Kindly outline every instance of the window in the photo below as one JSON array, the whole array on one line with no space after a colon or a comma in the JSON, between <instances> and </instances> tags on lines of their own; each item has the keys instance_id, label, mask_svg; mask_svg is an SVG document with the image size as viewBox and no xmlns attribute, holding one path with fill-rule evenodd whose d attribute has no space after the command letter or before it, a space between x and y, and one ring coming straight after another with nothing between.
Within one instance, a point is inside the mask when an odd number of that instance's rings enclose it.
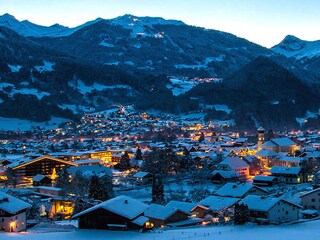
<instances>
[{"instance_id":1,"label":"window","mask_svg":"<svg viewBox=\"0 0 320 240\"><path fill-rule=\"evenodd\" d=\"M312 202L315 202L315 199L311 199Z\"/></svg>"},{"instance_id":2,"label":"window","mask_svg":"<svg viewBox=\"0 0 320 240\"><path fill-rule=\"evenodd\" d=\"M286 215L288 215L288 211L286 211Z\"/></svg>"}]
</instances>

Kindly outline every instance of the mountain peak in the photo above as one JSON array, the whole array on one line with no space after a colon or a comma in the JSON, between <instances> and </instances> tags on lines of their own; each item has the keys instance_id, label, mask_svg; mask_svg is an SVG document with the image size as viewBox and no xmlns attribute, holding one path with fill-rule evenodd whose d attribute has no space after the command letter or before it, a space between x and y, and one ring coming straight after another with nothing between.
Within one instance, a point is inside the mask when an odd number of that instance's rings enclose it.
<instances>
[{"instance_id":1,"label":"mountain peak","mask_svg":"<svg viewBox=\"0 0 320 240\"><path fill-rule=\"evenodd\" d=\"M154 17L146 16L142 17L136 16L130 14L126 14L122 16L120 16L109 20L115 24L120 25L125 25L130 24L128 25L132 26L132 24L147 25L151 26L152 25L158 25L156 24L165 25L185 25L182 21L176 20L167 20L163 18L159 17Z\"/></svg>"},{"instance_id":2,"label":"mountain peak","mask_svg":"<svg viewBox=\"0 0 320 240\"><path fill-rule=\"evenodd\" d=\"M1 16L0 17L1 18L7 19L11 19L16 20L16 18L12 15L8 14L10 13L6 13Z\"/></svg>"},{"instance_id":3,"label":"mountain peak","mask_svg":"<svg viewBox=\"0 0 320 240\"><path fill-rule=\"evenodd\" d=\"M293 35L288 35L282 40L282 42L286 42L299 41L303 41L297 37Z\"/></svg>"}]
</instances>

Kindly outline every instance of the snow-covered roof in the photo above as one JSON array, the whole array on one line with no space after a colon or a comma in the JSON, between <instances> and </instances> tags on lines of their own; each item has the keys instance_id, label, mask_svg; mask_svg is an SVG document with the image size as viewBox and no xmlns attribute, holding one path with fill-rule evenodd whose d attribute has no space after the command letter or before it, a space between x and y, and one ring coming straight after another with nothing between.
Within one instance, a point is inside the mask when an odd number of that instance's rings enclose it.
<instances>
[{"instance_id":1,"label":"snow-covered roof","mask_svg":"<svg viewBox=\"0 0 320 240\"><path fill-rule=\"evenodd\" d=\"M275 147L278 145L273 142L269 140L269 141L264 142L261 146L262 147Z\"/></svg>"},{"instance_id":2,"label":"snow-covered roof","mask_svg":"<svg viewBox=\"0 0 320 240\"><path fill-rule=\"evenodd\" d=\"M254 177L253 180L253 181L257 180L255 181L262 181L271 182L276 178L273 176L262 175L258 175Z\"/></svg>"},{"instance_id":3,"label":"snow-covered roof","mask_svg":"<svg viewBox=\"0 0 320 240\"><path fill-rule=\"evenodd\" d=\"M281 156L279 159L279 160L283 161L292 162L299 163L304 160L302 159L304 158L299 157L285 156Z\"/></svg>"},{"instance_id":4,"label":"snow-covered roof","mask_svg":"<svg viewBox=\"0 0 320 240\"><path fill-rule=\"evenodd\" d=\"M20 211L31 207L31 205L26 202L23 201L10 195L0 192L0 209L11 214L13 214Z\"/></svg>"},{"instance_id":5,"label":"snow-covered roof","mask_svg":"<svg viewBox=\"0 0 320 240\"><path fill-rule=\"evenodd\" d=\"M273 157L278 155L277 153L271 150L267 150L263 149L259 151L255 154L258 156L269 157Z\"/></svg>"},{"instance_id":6,"label":"snow-covered roof","mask_svg":"<svg viewBox=\"0 0 320 240\"><path fill-rule=\"evenodd\" d=\"M249 167L249 165L244 161L237 156L235 157L226 157L225 160L224 160L217 165L229 165L231 169L243 168L244 167Z\"/></svg>"},{"instance_id":7,"label":"snow-covered roof","mask_svg":"<svg viewBox=\"0 0 320 240\"><path fill-rule=\"evenodd\" d=\"M81 166L75 166L68 168L68 172L72 175L74 176L78 171L82 173L84 176L89 177L96 175L100 177L106 175L112 178L113 176L111 169L101 164L99 165Z\"/></svg>"},{"instance_id":8,"label":"snow-covered roof","mask_svg":"<svg viewBox=\"0 0 320 240\"><path fill-rule=\"evenodd\" d=\"M237 171L233 170L215 170L210 174L213 176L217 175L215 174L219 174L225 179L227 179L239 177L239 173Z\"/></svg>"},{"instance_id":9,"label":"snow-covered roof","mask_svg":"<svg viewBox=\"0 0 320 240\"><path fill-rule=\"evenodd\" d=\"M189 212L185 212L179 209L174 207L170 207L164 206L157 204L152 204L145 210L144 215L147 217L156 219L165 220L174 214L179 211L182 212L186 213L184 214L189 214Z\"/></svg>"},{"instance_id":10,"label":"snow-covered roof","mask_svg":"<svg viewBox=\"0 0 320 240\"><path fill-rule=\"evenodd\" d=\"M208 196L208 197L199 202L199 204L203 205L210 208L210 209L214 211L218 211L224 208L228 208L235 204L236 203L242 199L238 198L228 197L216 196Z\"/></svg>"},{"instance_id":11,"label":"snow-covered roof","mask_svg":"<svg viewBox=\"0 0 320 240\"><path fill-rule=\"evenodd\" d=\"M259 189L260 190L264 192L267 192L261 188L258 187L251 184L241 183L243 184L227 183L226 184L216 191L215 194L220 196L239 197L241 198L242 197L249 191L253 188Z\"/></svg>"},{"instance_id":12,"label":"snow-covered roof","mask_svg":"<svg viewBox=\"0 0 320 240\"><path fill-rule=\"evenodd\" d=\"M296 206L300 208L300 206L286 200L284 200L280 198L270 197L266 197L254 195L249 195L239 202L240 205L242 203L247 205L250 210L261 211L265 212L268 211L279 202L281 201Z\"/></svg>"},{"instance_id":13,"label":"snow-covered roof","mask_svg":"<svg viewBox=\"0 0 320 240\"><path fill-rule=\"evenodd\" d=\"M148 220L149 222L149 218L148 218L144 216L139 216L139 217L133 220L132 223L133 223L139 226L144 226L144 225Z\"/></svg>"},{"instance_id":14,"label":"snow-covered roof","mask_svg":"<svg viewBox=\"0 0 320 240\"><path fill-rule=\"evenodd\" d=\"M271 141L277 145L282 147L286 146L295 145L295 142L294 142L288 138L274 138L269 141Z\"/></svg>"},{"instance_id":15,"label":"snow-covered roof","mask_svg":"<svg viewBox=\"0 0 320 240\"><path fill-rule=\"evenodd\" d=\"M48 177L46 175L38 174L34 177L33 178L32 180L36 182L38 182L45 178L46 177Z\"/></svg>"},{"instance_id":16,"label":"snow-covered roof","mask_svg":"<svg viewBox=\"0 0 320 240\"><path fill-rule=\"evenodd\" d=\"M104 209L129 219L131 220L137 217L143 213L148 207L148 205L128 196L126 196L122 195L115 198L108 200L88 209L77 214L72 217L76 218L88 213L92 212L98 209Z\"/></svg>"},{"instance_id":17,"label":"snow-covered roof","mask_svg":"<svg viewBox=\"0 0 320 240\"><path fill-rule=\"evenodd\" d=\"M277 166L273 166L269 171L270 173L275 174L285 174L283 175L290 174L294 174L296 175L300 173L301 169L301 167L287 167Z\"/></svg>"},{"instance_id":18,"label":"snow-covered roof","mask_svg":"<svg viewBox=\"0 0 320 240\"><path fill-rule=\"evenodd\" d=\"M151 173L148 172L140 171L133 175L134 178L143 178L149 174Z\"/></svg>"},{"instance_id":19,"label":"snow-covered roof","mask_svg":"<svg viewBox=\"0 0 320 240\"><path fill-rule=\"evenodd\" d=\"M206 209L206 207L199 204L186 202L178 201L171 201L167 203L166 207L176 208L184 211L185 212L191 212L195 207L199 206L205 209Z\"/></svg>"},{"instance_id":20,"label":"snow-covered roof","mask_svg":"<svg viewBox=\"0 0 320 240\"><path fill-rule=\"evenodd\" d=\"M102 163L102 160L100 159L84 159L82 160L78 160L74 161L74 163L80 166L81 165L89 164L93 164Z\"/></svg>"},{"instance_id":21,"label":"snow-covered roof","mask_svg":"<svg viewBox=\"0 0 320 240\"><path fill-rule=\"evenodd\" d=\"M315 192L319 192L320 194L320 188L318 188L313 190L312 190L300 196L300 198L306 196Z\"/></svg>"}]
</instances>

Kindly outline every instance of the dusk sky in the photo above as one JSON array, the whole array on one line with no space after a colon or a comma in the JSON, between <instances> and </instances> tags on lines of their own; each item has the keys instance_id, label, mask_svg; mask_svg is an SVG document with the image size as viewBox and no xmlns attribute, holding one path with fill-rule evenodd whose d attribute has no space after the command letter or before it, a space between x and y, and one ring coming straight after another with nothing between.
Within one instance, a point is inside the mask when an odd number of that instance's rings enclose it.
<instances>
[{"instance_id":1,"label":"dusk sky","mask_svg":"<svg viewBox=\"0 0 320 240\"><path fill-rule=\"evenodd\" d=\"M0 0L0 14L9 13L14 16L19 20L23 20L27 19L36 24L48 26L57 23L67 26L72 27L100 17L107 19L126 14L130 14L138 16L156 16L168 19L174 19L181 20L188 24L224 31L231 33L267 47L270 47L278 43L288 34L294 35L305 40L320 40L320 19L319 14L320 4L320 0L310 0L306 1L300 0L49 0Z\"/></svg>"}]
</instances>

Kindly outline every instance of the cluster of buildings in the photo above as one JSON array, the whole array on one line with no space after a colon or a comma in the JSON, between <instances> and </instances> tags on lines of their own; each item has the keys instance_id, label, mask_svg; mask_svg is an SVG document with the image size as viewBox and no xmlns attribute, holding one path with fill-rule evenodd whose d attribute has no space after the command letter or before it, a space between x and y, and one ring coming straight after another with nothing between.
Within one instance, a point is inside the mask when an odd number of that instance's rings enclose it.
<instances>
[{"instance_id":1,"label":"cluster of buildings","mask_svg":"<svg viewBox=\"0 0 320 240\"><path fill-rule=\"evenodd\" d=\"M170 226L174 227L209 223L225 223L233 221L235 204L246 204L250 212L250 221L261 223L279 223L297 220L302 217L316 216L319 209L320 194L316 187L320 186L320 143L320 134L316 132L303 132L267 133L262 127L252 134L227 131L219 124L206 124L190 119L155 113L151 115L135 111L132 107L118 106L114 109L101 113L84 116L80 124L68 123L54 130L37 130L36 137L16 139L1 139L0 144L0 182L2 186L0 200L0 223L3 218L1 228L6 231L24 231L27 225L26 218L27 209L37 207L39 216L54 218L58 216L62 219L78 218L80 228L125 229L146 229L156 227ZM169 148L178 156L190 158L197 169L210 170L209 181L222 187L199 202L170 201L165 205L158 205L125 196L118 196L73 215L74 201L64 193L64 189L53 187L63 169L67 168L71 177L78 171L87 176L96 175L114 180L119 175L129 178L139 187L152 183L152 173L140 171L144 156L153 150ZM316 189L309 191L301 191L300 202L293 202L280 195L275 195L272 189L289 184L305 184ZM132 169L125 172L115 170L125 152L129 156ZM141 149L142 159L136 159L137 149ZM22 206L16 209L10 205ZM192 177L185 174L187 179Z\"/></svg>"}]
</instances>

